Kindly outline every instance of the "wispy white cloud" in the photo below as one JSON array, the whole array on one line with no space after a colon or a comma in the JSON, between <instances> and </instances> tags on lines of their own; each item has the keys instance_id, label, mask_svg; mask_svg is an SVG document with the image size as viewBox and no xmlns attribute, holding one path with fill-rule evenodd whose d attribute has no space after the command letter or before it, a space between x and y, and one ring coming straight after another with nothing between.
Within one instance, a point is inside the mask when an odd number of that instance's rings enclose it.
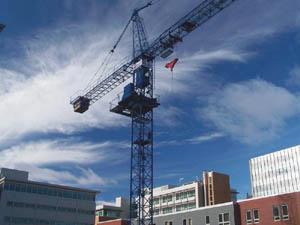
<instances>
[{"instance_id":1,"label":"wispy white cloud","mask_svg":"<svg viewBox=\"0 0 300 225\"><path fill-rule=\"evenodd\" d=\"M0 130L0 143L17 140L29 134L54 132L65 133L79 132L93 127L108 128L127 124L125 120L108 112L110 99L122 89L118 89L106 98L96 104L84 115L75 114L68 102L70 95L83 88L97 68L104 57L104 53L112 47L112 39L120 33L102 26L101 32L91 33L88 25L84 32L77 26L62 26L64 29L53 29L44 31L33 38L21 43L26 53L26 58L17 62L14 58L6 61L10 66L0 68L0 115L1 119ZM165 61L157 61L157 91L161 96L197 98L203 94L216 92L218 85L206 70L216 62L231 62L244 63L254 54L245 48L253 43L260 42L275 33L295 26L295 17L299 18L299 1L284 2L280 0L273 1L271 8L269 2L258 0L254 1L239 1L231 8L222 13L222 19L211 20L209 26L204 26L193 34L195 36L185 43L186 51L179 49L177 54L181 56L175 71L173 82L164 65ZM208 107L204 110L210 121L225 135L229 135L245 142L264 139L278 135L286 120L296 114L298 98L286 90L264 81L252 81L247 83L229 85L224 89L211 97ZM4 156L0 161L0 166L29 169L32 173L32 178L56 183L79 184L95 182L102 185L116 181L101 177L90 168L84 168L97 159L103 159L105 155L94 151L94 144L79 145L59 142L55 142L22 144L3 150ZM175 4L170 0L161 2L155 16L145 13L147 23L149 30L155 30L157 34L165 27L175 21L193 6L198 4L199 0L179 1ZM52 169L49 165L65 164L75 165L76 174L67 170ZM220 138L221 133L192 138L198 143ZM171 107L161 113L172 113L174 119L167 121L172 126L182 111ZM118 61L130 52L126 44L116 57ZM123 1L117 12L125 12L128 18L127 1ZM110 26L118 24L110 15L106 18ZM168 144L177 144L178 140L172 140ZM132 7L138 1L130 2ZM197 88L190 87L197 82ZM167 21L160 26L162 19ZM58 159L59 153L65 153ZM250 107L251 103L257 107ZM95 6L93 10L98 13ZM113 16L119 13L113 12ZM161 7L167 5L172 7Z\"/></svg>"},{"instance_id":2,"label":"wispy white cloud","mask_svg":"<svg viewBox=\"0 0 300 225\"><path fill-rule=\"evenodd\" d=\"M191 138L192 139L187 139L187 141L192 143L194 144L198 144L204 142L210 141L221 138L225 136L223 133L210 133L212 134L203 135Z\"/></svg>"},{"instance_id":3,"label":"wispy white cloud","mask_svg":"<svg viewBox=\"0 0 300 225\"><path fill-rule=\"evenodd\" d=\"M117 37L120 33L110 27L104 22L102 32L91 33L93 24L84 28L73 25L67 25L60 29L43 30L34 37L21 43L26 53L26 58L17 64L13 58L8 64L13 64L15 69L1 69L0 114L2 121L0 128L0 141L13 140L17 137L36 132L56 132L69 133L93 127L101 128L124 125L126 121L108 112L110 96L95 104L84 116L73 113L71 107L68 103L69 97L78 90L83 88L92 74L96 71L99 61L104 58L103 49L109 50L113 43L112 37ZM243 49L240 44L235 45L229 43L249 43L249 38L244 38L240 35L252 36L251 40L259 40L263 33L258 31L279 30L283 27L291 26L290 22L294 20L297 12L291 4L286 4L281 1L275 1L266 14L263 6L264 2L256 1L249 3L245 2L237 4L222 14L223 20L210 21L210 26L205 26L194 35L202 35L201 43L194 38L191 43L193 47L192 50L187 42L186 57L182 57L176 69L174 82L171 80L163 66L164 62L158 62L156 87L158 94L171 97L174 93L178 96L190 93L190 84L197 72L197 83L202 84L199 90L203 91L213 88L210 78L200 73L209 66L222 61L243 62L251 56L248 51ZM148 11L159 9L163 10L155 12L165 17L164 9L168 8L170 16L166 18L166 23L158 27L155 21L160 19L160 15L154 18L153 24L147 23L151 31L155 24L156 31L172 23L198 2L192 0L186 3L177 2L176 7L160 7L164 5L170 5L170 1L161 2ZM129 7L124 11L125 2L121 2L118 11L123 12L121 17L128 17ZM237 20L231 14L233 10L243 10L242 17ZM130 52L126 43L116 58L126 55ZM261 15L253 19L253 12L249 9L258 9ZM282 14L286 15L286 11L290 12L291 18L278 16ZM194 53L196 41L200 45L196 48L201 50ZM109 11L108 17L112 16L115 11ZM130 3L132 7L139 2L134 1ZM274 22L274 18L280 20L278 24ZM147 12L143 14L147 21ZM295 0L296 7L299 4ZM216 32L215 27L220 29ZM117 89L115 93L122 90ZM254 31L255 35L251 35Z\"/></svg>"},{"instance_id":4,"label":"wispy white cloud","mask_svg":"<svg viewBox=\"0 0 300 225\"><path fill-rule=\"evenodd\" d=\"M117 89L105 98L98 102L87 112L83 116L73 112L72 107L69 103L69 97L73 95L77 90L84 88L91 76L97 70L99 56L97 52L101 49L109 49L111 42L103 35L100 41L94 41L98 35L92 35L87 37L83 40L74 38L69 39L70 32L66 37L61 39L53 38L53 34L48 34L47 32L28 42L26 72L5 69L1 69L0 114L2 121L0 128L0 142L11 141L28 134L41 132L46 133L51 132L70 133L84 130L92 127L105 128L116 126L122 126L127 124L125 119L108 112L109 106L109 102L115 94L121 91L121 87ZM229 50L216 50L207 52L201 51L181 59L182 63L178 68L174 81L174 85L170 85L170 77L160 61L157 76L157 91L165 96L170 95L176 92L180 95L186 93L190 90L189 86L183 81L191 79L191 74L204 68L208 65L220 61L236 61L240 62L244 61L247 55L243 53L233 52ZM203 85L208 84L205 75L201 80ZM167 109L175 115L175 107ZM59 31L54 32L58 36L65 34L64 29L60 35ZM122 51L116 57L121 59ZM26 75L29 70L32 74L30 76ZM89 41L88 44L81 44L85 41ZM108 66L113 70L113 65ZM104 57L103 53L100 58ZM176 114L180 111L176 110Z\"/></svg>"},{"instance_id":5,"label":"wispy white cloud","mask_svg":"<svg viewBox=\"0 0 300 225\"><path fill-rule=\"evenodd\" d=\"M1 155L0 167L4 167L22 169L30 172L30 178L34 180L63 184L83 186L94 186L96 185L105 186L109 184L116 184L117 180L118 179L102 177L90 167L96 163L103 163L108 161L121 162L119 158L126 159L119 149L127 148L129 146L122 142L107 142L99 143L81 142L78 140L68 139L54 141L48 140L24 143L0 151ZM66 169L72 166L72 170Z\"/></svg>"},{"instance_id":6,"label":"wispy white cloud","mask_svg":"<svg viewBox=\"0 0 300 225\"><path fill-rule=\"evenodd\" d=\"M200 144L206 142L212 141L223 137L225 136L225 134L218 132L212 132L214 133L200 135L195 137L182 139L174 139L163 141L158 142L156 145L161 147L162 146L168 146L181 145L194 144Z\"/></svg>"},{"instance_id":7,"label":"wispy white cloud","mask_svg":"<svg viewBox=\"0 0 300 225\"><path fill-rule=\"evenodd\" d=\"M181 124L181 119L180 121L181 116L185 113L180 108L173 106L162 106L158 109L156 110L157 114L154 116L158 116L156 118L159 123L158 125L161 126L175 127Z\"/></svg>"},{"instance_id":8,"label":"wispy white cloud","mask_svg":"<svg viewBox=\"0 0 300 225\"><path fill-rule=\"evenodd\" d=\"M68 163L91 164L96 162L99 160L101 161L110 157L114 155L110 148L114 146L118 148L126 148L128 144L121 142L117 143L109 142L109 141L101 143L80 142L75 139L66 139L62 140L43 140L39 141L22 143L16 146L13 146L7 149L1 151L2 158L1 162L2 164L27 163L33 165L47 165L63 163ZM108 151L111 151L109 155Z\"/></svg>"},{"instance_id":9,"label":"wispy white cloud","mask_svg":"<svg viewBox=\"0 0 300 225\"><path fill-rule=\"evenodd\" d=\"M162 179L177 178L181 178L184 174L183 172L173 171L175 172L170 172L156 176L155 179Z\"/></svg>"},{"instance_id":10,"label":"wispy white cloud","mask_svg":"<svg viewBox=\"0 0 300 225\"><path fill-rule=\"evenodd\" d=\"M199 110L199 115L203 120L208 121L215 125L215 127L225 134L230 135L233 139L250 144L257 144L271 139L277 137L285 126L287 120L298 114L300 110L300 101L299 96L293 94L283 88L262 80L250 80L250 81L226 85L226 87L210 97L207 103L207 106Z\"/></svg>"},{"instance_id":11,"label":"wispy white cloud","mask_svg":"<svg viewBox=\"0 0 300 225\"><path fill-rule=\"evenodd\" d=\"M296 66L290 71L289 76L287 80L287 84L291 86L300 86L300 67L298 66Z\"/></svg>"},{"instance_id":12,"label":"wispy white cloud","mask_svg":"<svg viewBox=\"0 0 300 225\"><path fill-rule=\"evenodd\" d=\"M99 56L94 49L109 49L109 41L104 37L99 41L92 41L93 37L86 37L86 41L90 40L88 44L80 47L82 40L69 40L69 35L60 40L52 39L50 33L48 37L45 33L37 40L29 41L30 50L28 55L26 68L33 73L29 76L20 71L5 69L1 69L0 114L1 118L0 134L0 142L13 140L31 133L42 132L42 133L53 132L69 133L83 130L92 127L97 127L102 128L116 126L121 126L126 124L125 120L109 112L109 98L100 101L91 108L85 115L81 115L74 113L72 107L69 103L70 96L80 89L84 88L91 76L97 69ZM66 34L62 30L60 35ZM23 61L19 61L21 66ZM100 58L104 57L103 53ZM40 65L38 69L36 67Z\"/></svg>"},{"instance_id":13,"label":"wispy white cloud","mask_svg":"<svg viewBox=\"0 0 300 225\"><path fill-rule=\"evenodd\" d=\"M216 63L225 62L233 62L240 63L244 62L253 55L253 53L247 52L241 52L237 50L225 49L213 49L209 51L198 51L194 53L189 54L187 53L180 57L178 62L174 70L174 79L172 79L171 72L167 70L164 66L165 61L159 61L156 69L157 73L156 80L156 89L158 94L162 96L162 98L169 97L174 97L175 94L177 98L182 96L189 97L191 93L194 93L194 89L196 84L201 86L198 86L198 91L206 92L212 89L215 81L210 78L207 74L207 69Z\"/></svg>"}]
</instances>

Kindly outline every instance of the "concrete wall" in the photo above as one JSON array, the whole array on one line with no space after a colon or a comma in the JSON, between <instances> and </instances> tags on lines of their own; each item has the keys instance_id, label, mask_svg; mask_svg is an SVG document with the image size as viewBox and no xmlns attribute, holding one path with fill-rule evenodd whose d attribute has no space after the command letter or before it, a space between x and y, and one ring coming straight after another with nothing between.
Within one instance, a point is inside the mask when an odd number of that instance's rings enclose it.
<instances>
[{"instance_id":1,"label":"concrete wall","mask_svg":"<svg viewBox=\"0 0 300 225\"><path fill-rule=\"evenodd\" d=\"M121 197L117 197L116 200L116 206L120 207L121 211L121 219L129 219L130 217L130 201L128 199Z\"/></svg>"},{"instance_id":2,"label":"concrete wall","mask_svg":"<svg viewBox=\"0 0 300 225\"><path fill-rule=\"evenodd\" d=\"M223 204L212 206L197 209L186 212L169 214L168 215L156 216L154 218L154 224L157 225L165 225L166 223L171 221L173 225L183 225L183 220L186 219L186 224L189 225L188 220L191 219L192 221L192 225L205 225L205 222L206 216L210 216L210 225L218 225L219 223L219 214L224 213L229 213L230 221L230 225L235 225L235 216L234 212L235 208L233 203L226 203L224 204Z\"/></svg>"}]
</instances>

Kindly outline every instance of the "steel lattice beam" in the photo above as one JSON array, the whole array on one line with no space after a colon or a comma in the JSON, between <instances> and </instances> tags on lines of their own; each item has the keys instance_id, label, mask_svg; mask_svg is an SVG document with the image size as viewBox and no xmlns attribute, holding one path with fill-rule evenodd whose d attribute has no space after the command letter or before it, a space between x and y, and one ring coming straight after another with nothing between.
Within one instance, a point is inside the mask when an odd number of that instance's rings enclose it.
<instances>
[{"instance_id":1,"label":"steel lattice beam","mask_svg":"<svg viewBox=\"0 0 300 225\"><path fill-rule=\"evenodd\" d=\"M173 48L177 44L182 41L184 37L195 29L203 24L226 8L236 0L205 0L195 8L189 13L161 34L142 54L140 51L138 55L134 55L133 60L125 64L108 76L103 80L93 86L87 88L84 93L83 96L88 98L90 100L90 104L92 104L123 83L131 77L132 77L133 73L134 64L140 60L144 55L150 56L154 58L167 48ZM70 100L73 105L77 98Z\"/></svg>"}]
</instances>

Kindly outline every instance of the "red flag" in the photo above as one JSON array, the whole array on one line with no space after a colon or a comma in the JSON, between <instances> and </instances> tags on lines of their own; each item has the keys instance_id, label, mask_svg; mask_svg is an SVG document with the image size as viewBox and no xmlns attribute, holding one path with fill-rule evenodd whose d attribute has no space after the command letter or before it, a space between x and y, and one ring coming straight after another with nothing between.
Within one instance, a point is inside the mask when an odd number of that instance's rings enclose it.
<instances>
[{"instance_id":1,"label":"red flag","mask_svg":"<svg viewBox=\"0 0 300 225\"><path fill-rule=\"evenodd\" d=\"M172 72L174 67L178 61L178 58L175 58L175 59L165 65L166 68L171 70Z\"/></svg>"}]
</instances>

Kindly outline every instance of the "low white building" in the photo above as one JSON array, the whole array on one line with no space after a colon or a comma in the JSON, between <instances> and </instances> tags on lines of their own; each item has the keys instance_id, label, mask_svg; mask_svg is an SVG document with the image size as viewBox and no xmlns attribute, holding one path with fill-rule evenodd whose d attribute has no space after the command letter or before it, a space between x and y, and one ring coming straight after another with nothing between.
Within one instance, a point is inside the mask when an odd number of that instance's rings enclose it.
<instances>
[{"instance_id":1,"label":"low white building","mask_svg":"<svg viewBox=\"0 0 300 225\"><path fill-rule=\"evenodd\" d=\"M249 163L250 167L251 185L253 197L260 197L265 196L282 194L284 193L300 191L300 145L296 146L285 149L251 159Z\"/></svg>"},{"instance_id":2,"label":"low white building","mask_svg":"<svg viewBox=\"0 0 300 225\"><path fill-rule=\"evenodd\" d=\"M203 186L202 182L195 181L189 184L185 184L180 186L175 186L167 185L156 188L153 189L153 207L154 215L158 215L167 214L171 213L176 212L184 211L204 206Z\"/></svg>"},{"instance_id":3,"label":"low white building","mask_svg":"<svg viewBox=\"0 0 300 225\"><path fill-rule=\"evenodd\" d=\"M97 192L90 190L59 185L30 181L28 178L28 172L2 168L0 172L0 224L3 225L54 225L94 225L95 217L95 199Z\"/></svg>"},{"instance_id":4,"label":"low white building","mask_svg":"<svg viewBox=\"0 0 300 225\"><path fill-rule=\"evenodd\" d=\"M130 201L125 198L121 197L117 197L115 200L115 203L112 203L100 204L96 206L96 220L95 224L97 224L103 221L118 219L129 220L130 218Z\"/></svg>"}]
</instances>

